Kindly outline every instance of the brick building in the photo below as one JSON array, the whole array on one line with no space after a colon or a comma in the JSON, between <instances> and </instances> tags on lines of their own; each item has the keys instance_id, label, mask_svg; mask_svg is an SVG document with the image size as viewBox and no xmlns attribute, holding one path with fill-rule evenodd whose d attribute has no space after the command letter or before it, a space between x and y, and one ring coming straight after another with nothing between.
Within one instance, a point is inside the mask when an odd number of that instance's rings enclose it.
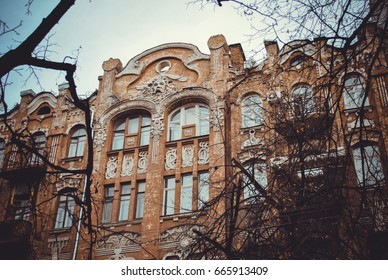
<instances>
[{"instance_id":1,"label":"brick building","mask_svg":"<svg viewBox=\"0 0 388 280\"><path fill-rule=\"evenodd\" d=\"M227 189L240 188L237 197L242 209L237 218L239 227L250 226L253 219L260 222L266 230L253 240L252 231L235 233L235 251L245 252L247 258L379 258L386 255L387 219L387 174L388 124L387 62L386 41L375 59L379 43L378 36L370 37L375 27L369 26L360 36L359 41L347 51L333 47L323 38L312 41L293 41L279 49L276 42L266 41L267 58L256 67L247 68L243 50L239 44L228 45L223 35L212 36L208 42L209 54L203 54L192 44L176 43L166 44L144 51L123 65L119 59L109 59L103 63L98 90L87 99L92 109L94 139L92 147L87 148L84 113L74 106L66 84L59 85L58 94L43 92L36 94L31 90L22 92L20 104L9 112L0 127L0 150L2 162L0 198L0 243L2 258L86 259L90 240L83 226L77 236L78 221L73 218L79 215L84 183L84 175L63 171L55 174L49 163L71 170L86 168L86 151L92 148L94 157L92 178L93 226L95 230L92 259L171 259L188 257L187 249L195 238L193 229L208 236L215 231L214 225L230 205L227 199L207 205ZM47 161L28 149L13 145L10 128L20 133ZM357 236L362 242L353 246L355 238L347 236L349 223L357 229ZM302 234L307 236L297 249L288 245L298 243ZM273 253L270 248L273 243L283 244ZM226 225L215 240L231 229ZM270 252L259 255L251 250ZM319 227L319 232L309 232ZM322 250L326 253L315 255Z\"/></svg>"}]
</instances>

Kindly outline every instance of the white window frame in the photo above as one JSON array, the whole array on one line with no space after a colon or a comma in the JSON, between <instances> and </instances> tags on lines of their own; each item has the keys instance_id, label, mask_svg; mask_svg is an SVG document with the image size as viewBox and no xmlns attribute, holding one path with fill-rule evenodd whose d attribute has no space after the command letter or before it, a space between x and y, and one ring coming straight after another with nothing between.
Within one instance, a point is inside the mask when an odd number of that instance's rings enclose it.
<instances>
[{"instance_id":1,"label":"white window frame","mask_svg":"<svg viewBox=\"0 0 388 280\"><path fill-rule=\"evenodd\" d=\"M369 106L369 101L368 97L365 97L365 84L363 78L358 74L352 74L345 77L344 82L344 108L347 109L353 109L360 108L365 98L365 101L364 106Z\"/></svg>"},{"instance_id":2,"label":"white window frame","mask_svg":"<svg viewBox=\"0 0 388 280\"><path fill-rule=\"evenodd\" d=\"M241 110L242 118L242 128L247 128L262 125L263 123L263 101L261 97L257 94L251 94L245 98L242 102Z\"/></svg>"},{"instance_id":3,"label":"white window frame","mask_svg":"<svg viewBox=\"0 0 388 280\"><path fill-rule=\"evenodd\" d=\"M167 138L170 139L167 141L177 141L182 139L182 126L191 125L195 125L195 136L201 136L209 134L210 124L209 122L210 118L210 113L209 108L207 105L200 103L192 103L194 104L189 104L185 106L180 107L171 112L168 117L168 134ZM193 122L186 122L186 111L194 107L194 113L195 117ZM177 134L177 138L172 138L171 129L175 125L178 129ZM172 117L173 117L180 112L180 118L177 120L171 121ZM203 114L201 112L201 108L207 108L207 113ZM204 132L201 129L203 124L205 124L206 128Z\"/></svg>"},{"instance_id":4,"label":"white window frame","mask_svg":"<svg viewBox=\"0 0 388 280\"><path fill-rule=\"evenodd\" d=\"M353 157L358 183L365 186L375 186L383 183L385 179L384 174L383 166L380 154L377 145L370 143L365 144L353 149Z\"/></svg>"}]
</instances>

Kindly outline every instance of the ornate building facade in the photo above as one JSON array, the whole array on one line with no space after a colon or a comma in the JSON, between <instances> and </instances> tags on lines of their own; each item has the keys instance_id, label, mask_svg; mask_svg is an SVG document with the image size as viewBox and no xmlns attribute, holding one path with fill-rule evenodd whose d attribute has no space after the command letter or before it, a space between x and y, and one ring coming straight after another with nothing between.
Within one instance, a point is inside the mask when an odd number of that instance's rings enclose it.
<instances>
[{"instance_id":1,"label":"ornate building facade","mask_svg":"<svg viewBox=\"0 0 388 280\"><path fill-rule=\"evenodd\" d=\"M258 210L272 226L266 228L283 228L260 245L261 251L267 240L273 241L286 233L296 235L302 226L313 228L310 221L322 218L335 230L326 234L330 240L317 241L319 234L303 243L315 249L329 246L334 252L343 245L339 240L346 240L346 223L350 209L363 215L361 220L363 244L354 252L347 248L339 254L329 253L325 258L372 258L382 256L377 248L386 248L387 218L387 172L388 78L386 48L373 63L369 63L378 48L368 40L368 29L358 43L348 52L330 46L325 39L291 42L280 49L276 42L266 41L267 58L258 66L248 68L240 44L228 45L223 35L212 36L208 42L209 54L202 54L195 45L180 43L165 44L145 51L133 58L123 66L119 59L110 59L104 62L98 90L87 99L91 107L93 119L93 147L87 147L84 113L74 106L66 84L60 85L58 94L44 92L37 94L30 90L22 92L20 105L9 112L0 127L0 150L2 162L0 201L1 252L3 258L70 259L86 259L91 245L93 259L162 259L187 258L190 245L199 237L195 232L205 233L230 206L228 202L208 204L232 184L241 187L238 200L250 213L256 204L265 205L265 209ZM84 180L83 175L71 171L86 168L86 152L93 148L92 198L93 206L93 239L89 238L83 224L76 219L80 212ZM11 129L28 136L36 152L14 145ZM54 172L50 164L61 166L68 171ZM250 252L248 257L277 257L273 254L254 255ZM309 258L309 248L305 253L294 257ZM329 80L328 72L336 74ZM37 150L46 160L36 155ZM244 223L251 218L243 216Z\"/></svg>"}]
</instances>

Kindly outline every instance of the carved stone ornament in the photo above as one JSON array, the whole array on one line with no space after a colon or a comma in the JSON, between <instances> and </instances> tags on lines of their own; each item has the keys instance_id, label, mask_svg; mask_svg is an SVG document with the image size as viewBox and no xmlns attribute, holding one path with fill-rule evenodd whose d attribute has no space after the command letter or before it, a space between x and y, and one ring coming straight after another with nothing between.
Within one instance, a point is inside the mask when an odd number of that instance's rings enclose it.
<instances>
[{"instance_id":1,"label":"carved stone ornament","mask_svg":"<svg viewBox=\"0 0 388 280\"><path fill-rule=\"evenodd\" d=\"M135 97L135 99L142 99L151 101L154 103L158 104L164 99L168 96L177 92L177 91L174 84L164 75L158 75L158 76L154 78L149 82L143 85L136 87L137 90L141 91L140 94Z\"/></svg>"},{"instance_id":2,"label":"carved stone ornament","mask_svg":"<svg viewBox=\"0 0 388 280\"><path fill-rule=\"evenodd\" d=\"M123 158L121 174L121 177L130 176L132 175L133 171L134 164L134 160L133 156L125 155Z\"/></svg>"},{"instance_id":3,"label":"carved stone ornament","mask_svg":"<svg viewBox=\"0 0 388 280\"><path fill-rule=\"evenodd\" d=\"M148 152L141 152L139 153L138 168L138 173L140 174L145 173L147 172L148 160Z\"/></svg>"},{"instance_id":4,"label":"carved stone ornament","mask_svg":"<svg viewBox=\"0 0 388 280\"><path fill-rule=\"evenodd\" d=\"M244 148L252 146L259 145L261 143L260 139L256 138L255 137L255 131L254 129L250 129L249 131L249 135L247 140L245 140L242 144L242 148Z\"/></svg>"},{"instance_id":5,"label":"carved stone ornament","mask_svg":"<svg viewBox=\"0 0 388 280\"><path fill-rule=\"evenodd\" d=\"M53 260L59 260L59 254L60 254L62 249L68 244L69 238L70 237L60 237L58 238L48 239L48 246L51 250L52 261Z\"/></svg>"},{"instance_id":6,"label":"carved stone ornament","mask_svg":"<svg viewBox=\"0 0 388 280\"><path fill-rule=\"evenodd\" d=\"M115 234L108 237L104 238L96 244L96 256L109 255L113 255L109 259L111 260L132 259L125 257L122 253L132 252L139 251L140 247L140 234L128 232L121 234Z\"/></svg>"},{"instance_id":7,"label":"carved stone ornament","mask_svg":"<svg viewBox=\"0 0 388 280\"><path fill-rule=\"evenodd\" d=\"M166 154L165 163L165 170L172 170L176 168L177 154L177 149L175 148L169 148L169 149Z\"/></svg>"},{"instance_id":8,"label":"carved stone ornament","mask_svg":"<svg viewBox=\"0 0 388 280\"><path fill-rule=\"evenodd\" d=\"M95 135L94 144L95 142L96 147L96 151L100 152L102 150L102 146L103 147L107 137L106 130L107 129L99 129Z\"/></svg>"},{"instance_id":9,"label":"carved stone ornament","mask_svg":"<svg viewBox=\"0 0 388 280\"><path fill-rule=\"evenodd\" d=\"M111 157L108 162L107 164L106 171L105 175L106 179L112 179L116 177L116 173L118 164L118 159L115 157Z\"/></svg>"},{"instance_id":10,"label":"carved stone ornament","mask_svg":"<svg viewBox=\"0 0 388 280\"><path fill-rule=\"evenodd\" d=\"M208 142L202 142L200 143L199 144L200 148L198 154L198 164L208 164L209 162L209 146Z\"/></svg>"},{"instance_id":11,"label":"carved stone ornament","mask_svg":"<svg viewBox=\"0 0 388 280\"><path fill-rule=\"evenodd\" d=\"M193 243L197 237L196 231L204 233L206 229L204 226L194 225L184 225L169 229L163 232L160 236L160 246L163 248L175 248L177 253L178 251L184 257L187 247Z\"/></svg>"},{"instance_id":12,"label":"carved stone ornament","mask_svg":"<svg viewBox=\"0 0 388 280\"><path fill-rule=\"evenodd\" d=\"M188 167L193 166L194 152L194 147L192 146L183 146L182 149L182 167Z\"/></svg>"},{"instance_id":13,"label":"carved stone ornament","mask_svg":"<svg viewBox=\"0 0 388 280\"><path fill-rule=\"evenodd\" d=\"M163 119L157 118L159 119L153 119L153 122L151 128L151 137L159 139L160 136L161 138L164 128L164 126Z\"/></svg>"},{"instance_id":14,"label":"carved stone ornament","mask_svg":"<svg viewBox=\"0 0 388 280\"><path fill-rule=\"evenodd\" d=\"M218 107L214 107L211 109L210 126L214 128L213 129L214 131L218 131L223 127L224 121L224 115L221 109L217 106Z\"/></svg>"}]
</instances>

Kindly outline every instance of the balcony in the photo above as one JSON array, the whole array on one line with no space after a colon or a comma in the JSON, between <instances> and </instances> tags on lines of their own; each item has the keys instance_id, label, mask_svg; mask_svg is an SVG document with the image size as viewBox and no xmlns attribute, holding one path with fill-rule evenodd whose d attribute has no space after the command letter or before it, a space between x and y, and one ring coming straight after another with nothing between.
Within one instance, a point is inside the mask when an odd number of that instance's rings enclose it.
<instances>
[{"instance_id":1,"label":"balcony","mask_svg":"<svg viewBox=\"0 0 388 280\"><path fill-rule=\"evenodd\" d=\"M0 178L12 181L23 181L39 179L45 175L47 167L46 163L37 155L33 153L25 151L19 150L15 150L17 151L12 151L6 154L3 161L3 165L0 174ZM45 157L47 156L48 152L45 150L40 153Z\"/></svg>"},{"instance_id":2,"label":"balcony","mask_svg":"<svg viewBox=\"0 0 388 280\"><path fill-rule=\"evenodd\" d=\"M31 258L32 245L31 243L32 225L30 222L22 220L16 220L12 221L4 221L0 222L0 260L6 260L29 259Z\"/></svg>"}]
</instances>

